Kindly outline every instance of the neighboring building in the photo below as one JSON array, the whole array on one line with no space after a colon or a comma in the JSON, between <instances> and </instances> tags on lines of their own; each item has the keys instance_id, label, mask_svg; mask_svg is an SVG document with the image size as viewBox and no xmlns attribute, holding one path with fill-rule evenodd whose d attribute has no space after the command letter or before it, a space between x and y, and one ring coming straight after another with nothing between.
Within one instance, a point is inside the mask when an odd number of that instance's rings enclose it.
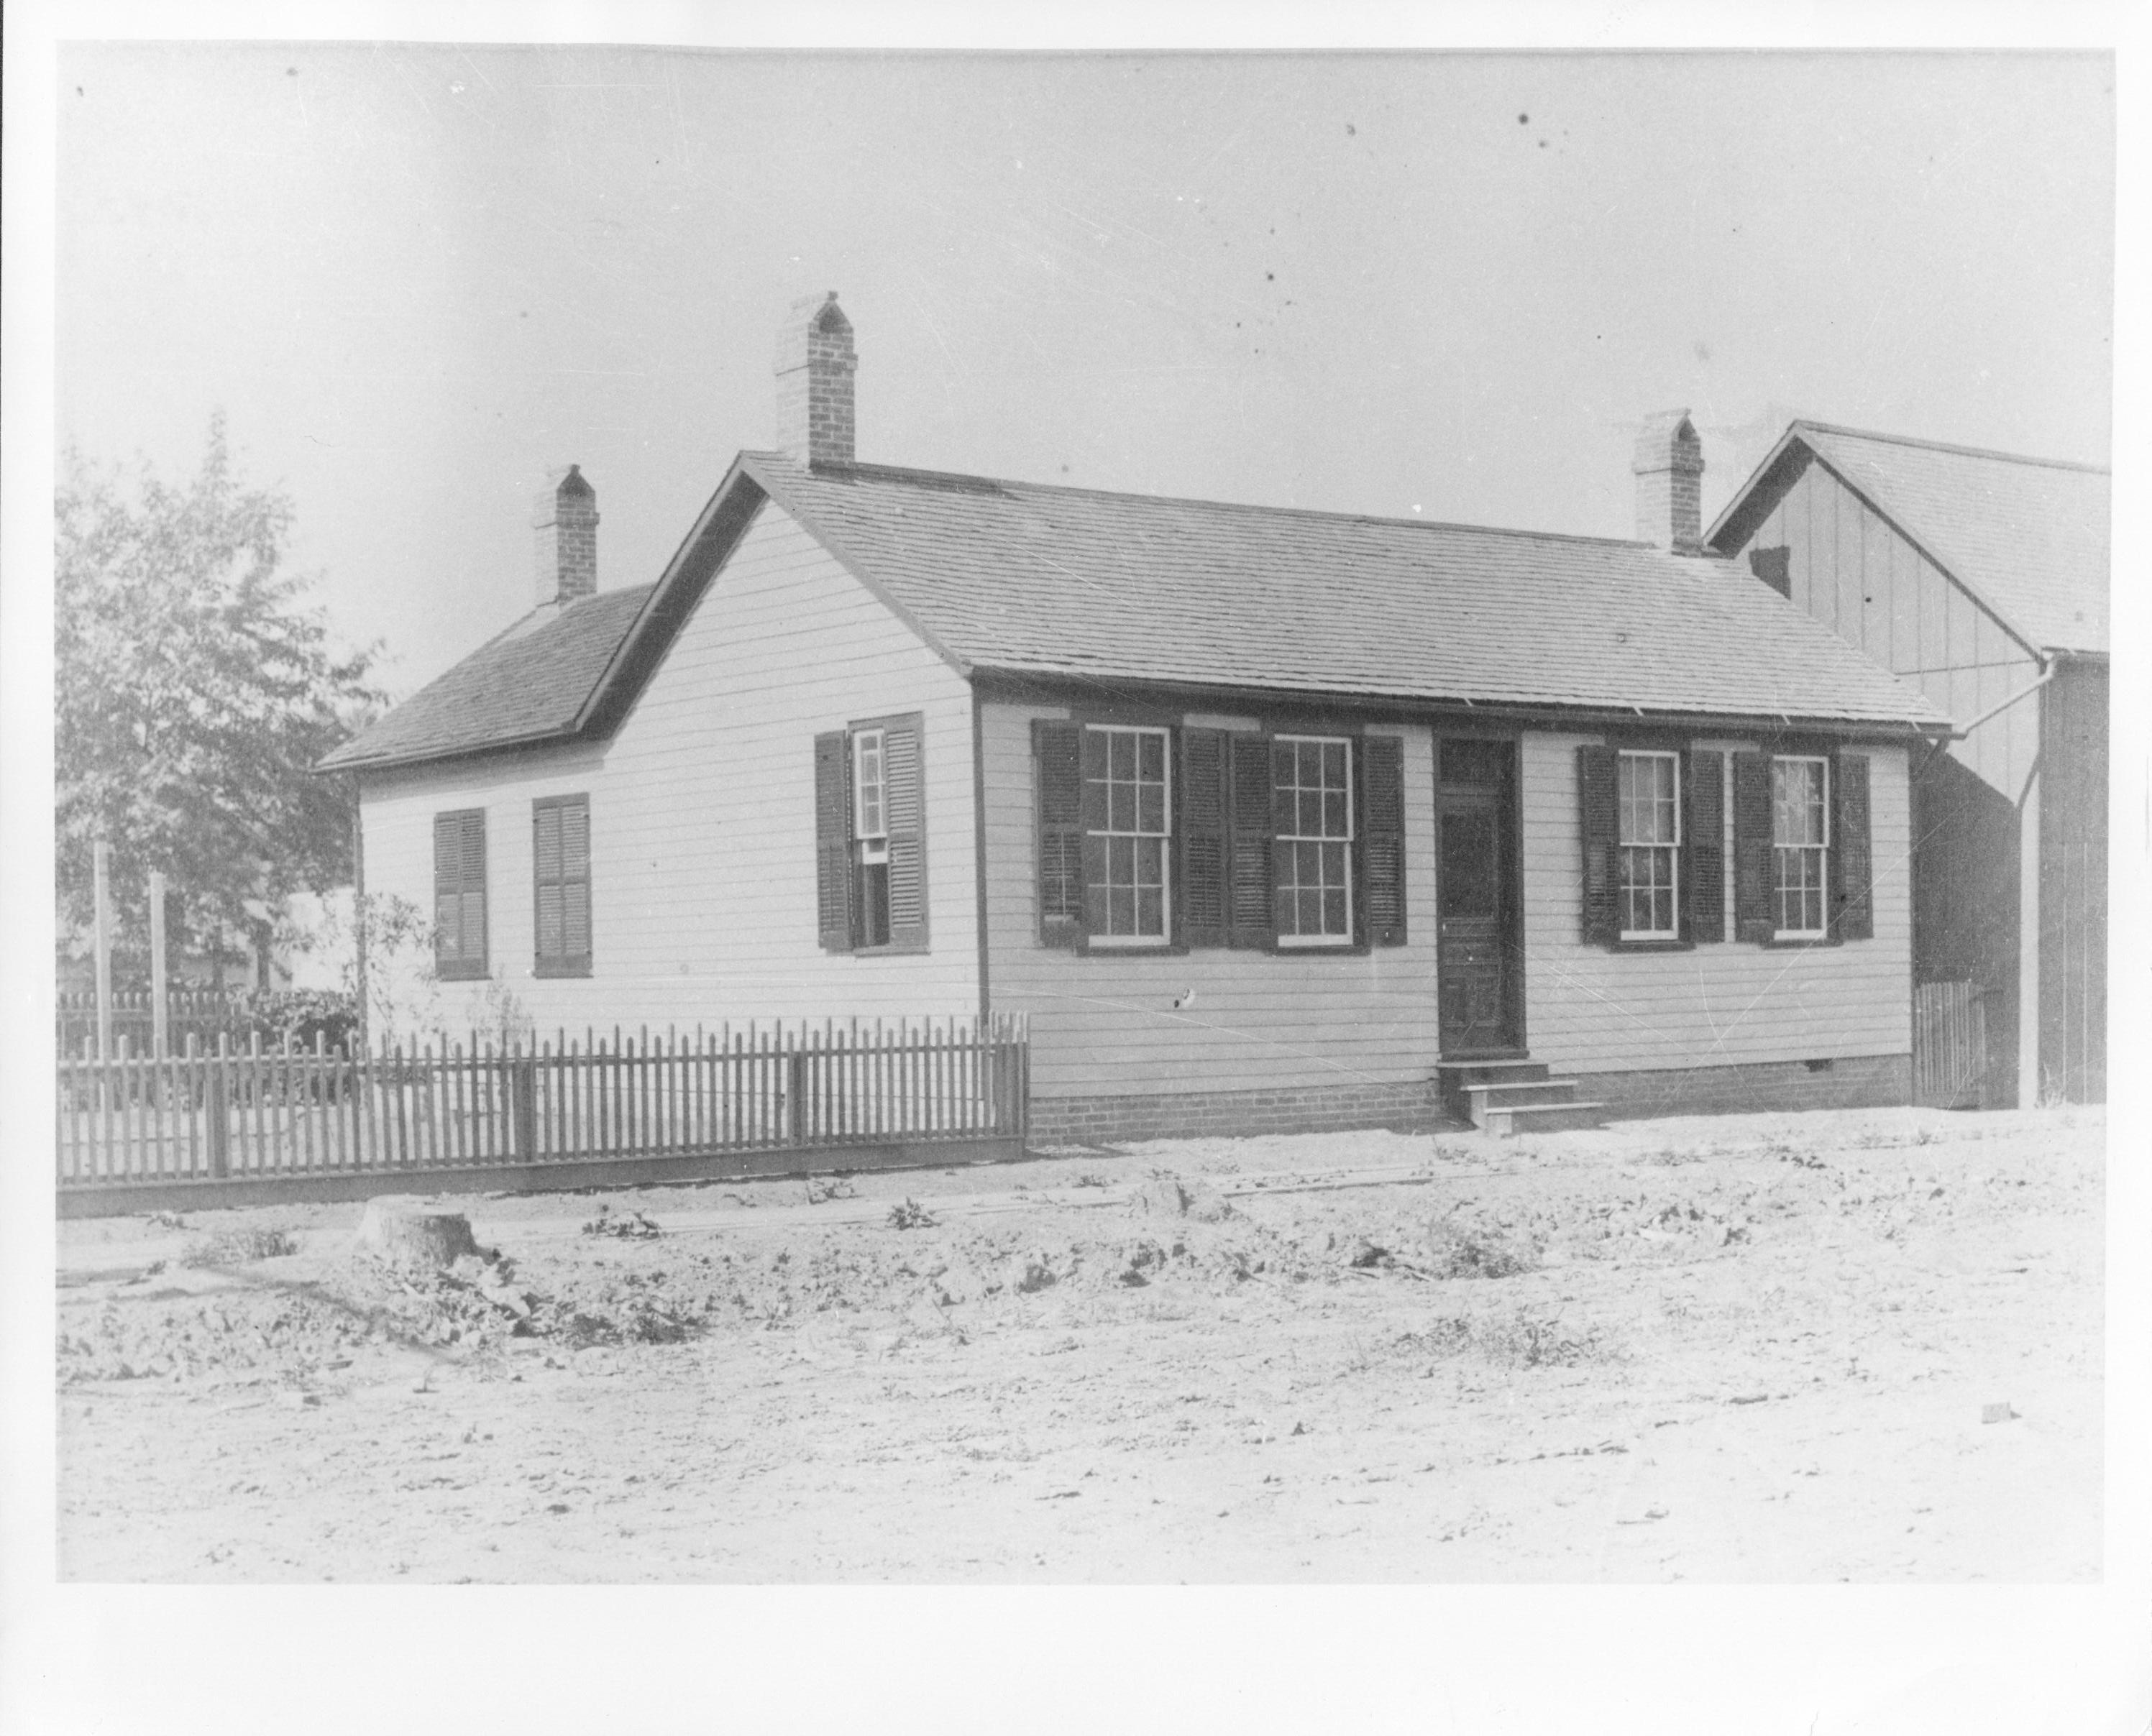
<instances>
[{"instance_id":1,"label":"neighboring building","mask_svg":"<svg viewBox=\"0 0 2152 1736\"><path fill-rule=\"evenodd\" d=\"M1587 539L1045 487L854 462L851 329L832 298L799 304L779 352L784 451L742 453L655 585L595 591L595 497L572 469L541 499L535 610L331 758L361 779L367 887L434 903L439 969L473 998L512 993L540 1027L1028 1014L1036 1138L1376 1124L1428 1116L1438 1068L1531 1060L1626 1113L1902 1101L1908 1096L1911 949L1908 767L1946 727L1940 711L1804 615L1701 549L1691 428L1678 413L1647 430L1637 465L1647 541ZM1513 1094L1561 1100L1559 1081Z\"/></svg>"},{"instance_id":2,"label":"neighboring building","mask_svg":"<svg viewBox=\"0 0 2152 1736\"><path fill-rule=\"evenodd\" d=\"M2032 1104L2044 1095L2092 1102L2104 1099L2109 478L2106 470L1796 421L1718 519L1707 542L1875 660L1923 690L1960 737L1917 762L1913 787L1914 968L1921 984L1970 981L1986 992L1987 1101Z\"/></svg>"}]
</instances>

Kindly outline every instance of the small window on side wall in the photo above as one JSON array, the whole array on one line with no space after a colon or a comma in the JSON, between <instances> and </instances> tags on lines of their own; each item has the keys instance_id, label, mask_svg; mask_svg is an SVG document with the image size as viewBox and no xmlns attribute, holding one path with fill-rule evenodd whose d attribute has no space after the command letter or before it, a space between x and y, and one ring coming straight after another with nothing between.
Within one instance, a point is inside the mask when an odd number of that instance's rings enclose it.
<instances>
[{"instance_id":1,"label":"small window on side wall","mask_svg":"<svg viewBox=\"0 0 2152 1736\"><path fill-rule=\"evenodd\" d=\"M927 947L921 714L864 721L817 736L814 742L817 925L821 946L830 952L925 950Z\"/></svg>"},{"instance_id":2,"label":"small window on side wall","mask_svg":"<svg viewBox=\"0 0 2152 1736\"><path fill-rule=\"evenodd\" d=\"M1828 859L1830 844L1828 760L1821 757L1779 757L1772 761L1772 825L1774 939L1820 939L1825 936L1829 887Z\"/></svg>"}]
</instances>

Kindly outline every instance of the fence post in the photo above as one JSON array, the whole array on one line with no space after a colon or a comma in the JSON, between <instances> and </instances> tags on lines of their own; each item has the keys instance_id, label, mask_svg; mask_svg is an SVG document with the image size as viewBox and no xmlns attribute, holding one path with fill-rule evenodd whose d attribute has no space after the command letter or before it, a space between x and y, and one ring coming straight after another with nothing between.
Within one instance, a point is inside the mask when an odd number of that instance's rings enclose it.
<instances>
[{"instance_id":1,"label":"fence post","mask_svg":"<svg viewBox=\"0 0 2152 1736\"><path fill-rule=\"evenodd\" d=\"M216 1055L204 1057L208 1077L206 1096L206 1118L210 1173L213 1178L224 1178L229 1176L229 1101L226 1055L228 1040L221 1033Z\"/></svg>"},{"instance_id":2,"label":"fence post","mask_svg":"<svg viewBox=\"0 0 2152 1736\"><path fill-rule=\"evenodd\" d=\"M810 1133L807 1110L809 1065L804 1045L805 1033L803 1026L799 1045L785 1055L785 1110L789 1121L789 1136L793 1144L806 1144ZM784 1041L780 1027L779 1041Z\"/></svg>"},{"instance_id":3,"label":"fence post","mask_svg":"<svg viewBox=\"0 0 2152 1736\"><path fill-rule=\"evenodd\" d=\"M510 1048L511 1121L514 1154L525 1162L534 1162L537 1156L536 1117L536 1062L535 1055L525 1055L518 1049Z\"/></svg>"}]
</instances>

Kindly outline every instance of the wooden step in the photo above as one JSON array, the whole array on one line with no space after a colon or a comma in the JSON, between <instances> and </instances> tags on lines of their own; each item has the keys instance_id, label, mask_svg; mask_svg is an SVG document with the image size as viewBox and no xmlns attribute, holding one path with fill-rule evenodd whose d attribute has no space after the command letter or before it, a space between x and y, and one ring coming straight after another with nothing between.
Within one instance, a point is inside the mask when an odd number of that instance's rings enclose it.
<instances>
[{"instance_id":1,"label":"wooden step","mask_svg":"<svg viewBox=\"0 0 2152 1736\"><path fill-rule=\"evenodd\" d=\"M1495 1081L1469 1084L1464 1089L1471 1102L1474 1119L1477 1121L1483 1109L1496 1106L1566 1103L1574 1100L1577 1081L1573 1079L1541 1078L1515 1081Z\"/></svg>"},{"instance_id":2,"label":"wooden step","mask_svg":"<svg viewBox=\"0 0 2152 1736\"><path fill-rule=\"evenodd\" d=\"M1461 1121L1472 1120L1472 1106L1467 1094L1471 1086L1501 1082L1525 1083L1544 1081L1549 1074L1548 1065L1523 1056L1510 1058L1464 1059L1440 1060L1435 1064L1435 1075L1444 1112Z\"/></svg>"},{"instance_id":3,"label":"wooden step","mask_svg":"<svg viewBox=\"0 0 2152 1736\"><path fill-rule=\"evenodd\" d=\"M1603 1101L1581 1101L1570 1102L1490 1107L1481 1125L1482 1131L1498 1137L1531 1132L1545 1132L1595 1128L1603 1125Z\"/></svg>"}]
</instances>

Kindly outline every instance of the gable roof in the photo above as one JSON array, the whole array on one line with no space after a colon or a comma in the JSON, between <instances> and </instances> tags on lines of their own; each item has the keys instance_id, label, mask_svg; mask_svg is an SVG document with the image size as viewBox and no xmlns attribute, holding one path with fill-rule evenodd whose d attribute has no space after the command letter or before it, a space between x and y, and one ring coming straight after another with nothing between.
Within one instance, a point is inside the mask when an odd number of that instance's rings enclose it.
<instances>
[{"instance_id":1,"label":"gable roof","mask_svg":"<svg viewBox=\"0 0 2152 1736\"><path fill-rule=\"evenodd\" d=\"M1993 452L1798 420L1713 525L1707 543L1730 554L1774 503L1799 448L1806 448L1928 554L2018 637L2035 650L2104 652L2109 648L2109 473L2100 467Z\"/></svg>"},{"instance_id":2,"label":"gable roof","mask_svg":"<svg viewBox=\"0 0 2152 1736\"><path fill-rule=\"evenodd\" d=\"M762 499L774 499L962 676L990 673L1363 697L1870 724L1901 731L1947 726L1941 712L1804 613L1718 558L1677 556L1637 542L1111 493L870 465L810 466L780 453L743 453L657 586L591 599L528 637L576 633L575 656L558 655L547 696L495 701L493 686L536 678L510 635L494 642L324 762L328 767L388 765L529 741L609 730L626 711ZM575 619L601 601L621 611Z\"/></svg>"},{"instance_id":3,"label":"gable roof","mask_svg":"<svg viewBox=\"0 0 2152 1736\"><path fill-rule=\"evenodd\" d=\"M559 610L535 610L428 685L320 762L320 770L329 771L404 763L562 736L572 731L583 706L655 587L649 585L595 594Z\"/></svg>"}]
</instances>

